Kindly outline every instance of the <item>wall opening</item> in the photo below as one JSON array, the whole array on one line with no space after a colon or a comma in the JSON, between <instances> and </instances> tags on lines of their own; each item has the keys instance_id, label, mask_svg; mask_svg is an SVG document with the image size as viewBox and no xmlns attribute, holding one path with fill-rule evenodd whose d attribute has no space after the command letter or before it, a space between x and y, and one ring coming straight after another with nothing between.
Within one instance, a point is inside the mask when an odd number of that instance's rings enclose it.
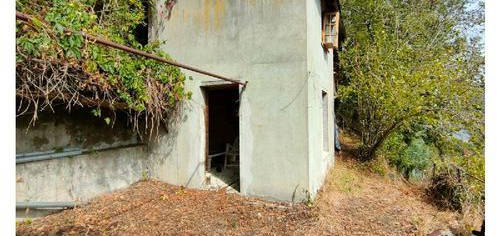
<instances>
[{"instance_id":1,"label":"wall opening","mask_svg":"<svg viewBox=\"0 0 500 236\"><path fill-rule=\"evenodd\" d=\"M328 124L328 112L329 114L328 107L328 94L324 91L322 91L322 117L323 123L322 121L323 127L323 150L325 151L329 151L329 129L330 131Z\"/></svg>"},{"instance_id":2,"label":"wall opening","mask_svg":"<svg viewBox=\"0 0 500 236\"><path fill-rule=\"evenodd\" d=\"M239 118L238 114L239 108L239 87L234 85L221 85L215 86L204 87L204 93L206 105L205 119L207 132L206 137L207 142L206 159L205 166L208 173L207 182L212 187L224 187L228 186L238 192L240 187L239 175L240 171L239 166Z\"/></svg>"},{"instance_id":3,"label":"wall opening","mask_svg":"<svg viewBox=\"0 0 500 236\"><path fill-rule=\"evenodd\" d=\"M144 21L140 24L138 24L134 30L134 35L137 41L143 46L147 45L149 41L148 33L149 27L149 8L150 10L149 0L142 0L143 9L144 17Z\"/></svg>"}]
</instances>

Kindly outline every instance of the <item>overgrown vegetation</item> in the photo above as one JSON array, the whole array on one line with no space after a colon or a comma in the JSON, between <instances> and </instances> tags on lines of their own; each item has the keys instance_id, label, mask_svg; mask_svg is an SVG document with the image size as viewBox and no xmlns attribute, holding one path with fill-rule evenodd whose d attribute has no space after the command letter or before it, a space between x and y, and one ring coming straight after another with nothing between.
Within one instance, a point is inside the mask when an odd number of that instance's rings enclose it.
<instances>
[{"instance_id":1,"label":"overgrown vegetation","mask_svg":"<svg viewBox=\"0 0 500 236\"><path fill-rule=\"evenodd\" d=\"M434 154L432 149L426 144L422 137L414 137L406 143L403 134L397 133L387 140L383 149L391 165L395 166L401 172L408 178L412 177L417 179L421 179L424 171L430 166Z\"/></svg>"},{"instance_id":2,"label":"overgrown vegetation","mask_svg":"<svg viewBox=\"0 0 500 236\"><path fill-rule=\"evenodd\" d=\"M484 61L482 37L484 26L483 3L479 1L457 0L424 1L376 0L354 0L343 3L342 13L347 37L340 53L341 74L338 88L339 100L337 114L343 126L358 134L361 140L356 154L361 161L370 161L378 156L384 157L407 178L430 181L429 191L443 206L455 209L463 209L464 204L481 203L484 192Z\"/></svg>"},{"instance_id":3,"label":"overgrown vegetation","mask_svg":"<svg viewBox=\"0 0 500 236\"><path fill-rule=\"evenodd\" d=\"M16 21L16 88L18 115L33 113L33 121L37 120L37 111L52 110L52 106L63 103L68 110L75 106L82 106L94 108L94 115L101 116L100 107L126 110L137 132L148 131L152 133L162 123L172 117L181 101L190 97L190 93L184 90L185 75L181 73L179 68L117 50L104 47L90 42L79 33L69 33L64 29L76 32L81 31L168 58L170 57L159 49L160 41L142 45L144 35L135 35L137 28L145 24L146 1L138 0L55 0L51 1L37 0L33 1L16 0L16 10L34 16L38 19L28 23ZM110 124L110 118L106 116L106 122Z\"/></svg>"}]
</instances>

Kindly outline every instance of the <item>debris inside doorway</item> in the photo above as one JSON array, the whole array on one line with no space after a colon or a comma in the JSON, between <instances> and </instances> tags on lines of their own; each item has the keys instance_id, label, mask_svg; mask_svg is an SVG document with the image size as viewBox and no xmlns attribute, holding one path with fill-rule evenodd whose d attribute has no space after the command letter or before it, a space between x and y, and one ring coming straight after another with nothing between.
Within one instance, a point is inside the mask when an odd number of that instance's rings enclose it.
<instances>
[{"instance_id":1,"label":"debris inside doorway","mask_svg":"<svg viewBox=\"0 0 500 236\"><path fill-rule=\"evenodd\" d=\"M204 93L206 101L206 112L207 138L208 153L206 163L206 184L208 189L218 189L225 188L230 192L239 192L239 173L240 171L239 158L239 86L229 85L204 87Z\"/></svg>"}]
</instances>

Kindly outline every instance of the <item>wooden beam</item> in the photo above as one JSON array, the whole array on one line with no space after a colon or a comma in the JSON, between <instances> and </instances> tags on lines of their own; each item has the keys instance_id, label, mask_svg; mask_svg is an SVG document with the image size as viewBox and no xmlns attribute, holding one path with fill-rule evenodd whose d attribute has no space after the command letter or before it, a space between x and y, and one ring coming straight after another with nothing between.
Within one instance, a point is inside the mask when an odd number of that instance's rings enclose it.
<instances>
[{"instance_id":1,"label":"wooden beam","mask_svg":"<svg viewBox=\"0 0 500 236\"><path fill-rule=\"evenodd\" d=\"M334 41L334 47L337 48L339 47L339 42L340 36L339 38L340 30L340 13L338 10L335 14L336 22L335 21L336 37L335 35L336 39Z\"/></svg>"}]
</instances>

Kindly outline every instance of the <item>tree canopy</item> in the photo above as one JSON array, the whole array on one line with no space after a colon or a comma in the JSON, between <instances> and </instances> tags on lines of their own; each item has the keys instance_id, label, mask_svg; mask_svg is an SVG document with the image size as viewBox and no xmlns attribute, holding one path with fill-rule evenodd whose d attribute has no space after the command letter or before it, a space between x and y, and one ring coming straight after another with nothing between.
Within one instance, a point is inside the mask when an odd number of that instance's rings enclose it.
<instances>
[{"instance_id":1,"label":"tree canopy","mask_svg":"<svg viewBox=\"0 0 500 236\"><path fill-rule=\"evenodd\" d=\"M359 134L361 141L357 154L361 160L373 160L380 151L408 175L413 170L427 168L432 160L435 164L444 163L443 168L449 167L450 163L459 167L475 178L468 178L472 181L484 179L484 55L482 35L484 30L484 3L479 1L457 0L433 0L417 1L395 0L350 0L343 3L342 13L347 37L339 55L341 68L338 90L339 104L336 112L344 126ZM484 181L471 186L479 197L484 189ZM460 140L455 137L459 131L471 136L469 140Z\"/></svg>"},{"instance_id":2,"label":"tree canopy","mask_svg":"<svg viewBox=\"0 0 500 236\"><path fill-rule=\"evenodd\" d=\"M342 49L340 57L341 63L341 82L338 90L341 102L339 108L340 116L361 134L363 149L360 155L364 158L371 158L375 151L390 134L398 128L422 120L425 124L445 126L454 130L466 128L470 131L481 127L484 111L483 98L484 90L483 69L484 59L479 45L471 42L464 31L473 17L477 16L466 10L467 0L420 1L380 0L354 0L345 2L342 15L345 21L347 40Z\"/></svg>"}]
</instances>

